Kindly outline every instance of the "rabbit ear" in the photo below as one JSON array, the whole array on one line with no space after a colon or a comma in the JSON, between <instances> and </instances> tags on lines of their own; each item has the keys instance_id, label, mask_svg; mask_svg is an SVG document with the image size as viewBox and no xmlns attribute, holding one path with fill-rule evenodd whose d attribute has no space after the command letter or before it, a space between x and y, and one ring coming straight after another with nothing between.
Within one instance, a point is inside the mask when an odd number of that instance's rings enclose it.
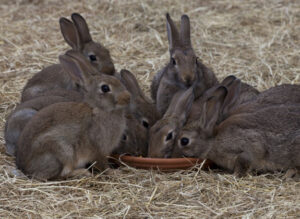
<instances>
[{"instance_id":1,"label":"rabbit ear","mask_svg":"<svg viewBox=\"0 0 300 219\"><path fill-rule=\"evenodd\" d=\"M88 26L85 20L81 15L77 13L73 13L71 16L72 20L74 23L76 27L79 34L80 38L82 42L83 43L87 43L93 40L90 34Z\"/></svg>"},{"instance_id":2,"label":"rabbit ear","mask_svg":"<svg viewBox=\"0 0 300 219\"><path fill-rule=\"evenodd\" d=\"M166 15L167 30L169 45L169 50L171 50L175 47L178 46L179 42L179 35L176 27L174 23L169 14L168 12Z\"/></svg>"},{"instance_id":3,"label":"rabbit ear","mask_svg":"<svg viewBox=\"0 0 300 219\"><path fill-rule=\"evenodd\" d=\"M74 54L67 53L67 54L59 56L59 60L62 66L66 72L70 75L73 80L81 86L85 88L86 88L92 78L90 77L92 77L90 73L89 69L84 62L84 58L83 60L81 59L83 58L76 54L75 53L75 57Z\"/></svg>"},{"instance_id":4,"label":"rabbit ear","mask_svg":"<svg viewBox=\"0 0 300 219\"><path fill-rule=\"evenodd\" d=\"M141 89L137 81L137 80L133 74L129 71L125 69L122 69L120 72L121 76L121 80L122 82L130 93L131 93L134 98L141 97L144 99L144 94Z\"/></svg>"},{"instance_id":5,"label":"rabbit ear","mask_svg":"<svg viewBox=\"0 0 300 219\"><path fill-rule=\"evenodd\" d=\"M186 15L182 15L181 20L181 24L180 35L181 41L184 47L189 47L187 48L191 47L190 30L190 21L188 16Z\"/></svg>"},{"instance_id":6,"label":"rabbit ear","mask_svg":"<svg viewBox=\"0 0 300 219\"><path fill-rule=\"evenodd\" d=\"M203 106L202 113L200 117L200 126L202 130L209 134L209 135L213 133L214 126L215 126L219 116L220 111L224 101L227 94L227 90L225 86L220 86L212 93L204 103Z\"/></svg>"},{"instance_id":7,"label":"rabbit ear","mask_svg":"<svg viewBox=\"0 0 300 219\"><path fill-rule=\"evenodd\" d=\"M228 90L228 94L227 94L222 107L222 115L227 115L234 106L236 103L240 95L241 89L241 81L238 79L236 79L226 86L227 90Z\"/></svg>"},{"instance_id":8,"label":"rabbit ear","mask_svg":"<svg viewBox=\"0 0 300 219\"><path fill-rule=\"evenodd\" d=\"M223 80L221 83L221 85L225 86L226 87L230 85L232 82L233 84L233 80L234 82L237 78L235 76L231 75L229 76L228 76L224 79Z\"/></svg>"},{"instance_id":9,"label":"rabbit ear","mask_svg":"<svg viewBox=\"0 0 300 219\"><path fill-rule=\"evenodd\" d=\"M63 17L59 19L59 22L61 31L64 38L67 43L75 50L79 50L80 48L80 39L76 28L74 24L69 20Z\"/></svg>"},{"instance_id":10,"label":"rabbit ear","mask_svg":"<svg viewBox=\"0 0 300 219\"><path fill-rule=\"evenodd\" d=\"M185 123L190 112L194 99L194 89L195 88L191 87L189 89L185 91L177 98L177 94L176 96L174 95L175 98L172 98L171 104L169 106L167 111L164 116L165 117L171 116L172 118L176 118L178 119L181 126Z\"/></svg>"}]
</instances>

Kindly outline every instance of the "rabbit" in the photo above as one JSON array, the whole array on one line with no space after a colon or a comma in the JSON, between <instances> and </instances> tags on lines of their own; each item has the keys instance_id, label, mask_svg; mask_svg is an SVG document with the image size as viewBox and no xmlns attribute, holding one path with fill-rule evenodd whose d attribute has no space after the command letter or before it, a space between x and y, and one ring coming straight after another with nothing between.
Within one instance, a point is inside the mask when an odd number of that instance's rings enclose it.
<instances>
[{"instance_id":1,"label":"rabbit","mask_svg":"<svg viewBox=\"0 0 300 219\"><path fill-rule=\"evenodd\" d=\"M163 118L156 123L150 130L149 149L148 155L152 157L162 157L167 158L171 156L171 152L174 146L175 141L177 134L183 126L187 123L192 126L197 126L197 122L202 105L202 96L195 100L192 90L188 91L180 91L174 95L167 111ZM232 86L231 84L236 84L235 86L237 90L241 90L240 80L233 76L229 76L223 80L221 84L223 85ZM208 94L214 91L219 85L217 85L207 90L203 96ZM230 111L234 104L230 103L225 111L227 112ZM170 112L174 113L170 116ZM177 112L175 109L177 106ZM179 118L181 119L179 123ZM182 95L185 93L185 96Z\"/></svg>"},{"instance_id":2,"label":"rabbit","mask_svg":"<svg viewBox=\"0 0 300 219\"><path fill-rule=\"evenodd\" d=\"M130 111L134 116L134 117L138 119L145 128L149 129L160 117L155 105L143 92L139 85L137 80L133 74L130 71L123 69L120 72L121 81L125 86L127 89L131 94L132 98L131 97Z\"/></svg>"},{"instance_id":3,"label":"rabbit","mask_svg":"<svg viewBox=\"0 0 300 219\"><path fill-rule=\"evenodd\" d=\"M167 26L167 30L169 45L170 59L169 63L154 76L151 86L151 95L157 105L157 109L161 116L165 113L171 101L172 97L177 91L188 88L194 84L195 84L195 98L199 97L207 89L219 83L213 71L206 67L196 56L192 47L190 36L190 23L189 18L186 14L181 17L181 21L180 34L178 31L169 14L167 12L166 16Z\"/></svg>"},{"instance_id":4,"label":"rabbit","mask_svg":"<svg viewBox=\"0 0 300 219\"><path fill-rule=\"evenodd\" d=\"M148 148L148 130L141 124L139 120L134 117L130 112L125 113L126 123L126 129L122 136L122 138L118 147L113 153L114 154L128 154L132 156L140 156L145 157L147 156Z\"/></svg>"},{"instance_id":5,"label":"rabbit","mask_svg":"<svg viewBox=\"0 0 300 219\"><path fill-rule=\"evenodd\" d=\"M122 69L120 72L120 79L127 89L131 94L131 102L128 110L126 116L127 129L123 135L123 137L119 147L114 153L121 154L128 154L136 156L147 156L148 148L148 140L149 130L152 125L158 120L159 116L158 112L156 110L155 104L151 102L151 100L147 98L141 89L135 76L128 70Z\"/></svg>"},{"instance_id":6,"label":"rabbit","mask_svg":"<svg viewBox=\"0 0 300 219\"><path fill-rule=\"evenodd\" d=\"M59 21L62 34L66 42L71 46L72 50L76 51L80 51L90 62L97 69L101 72L110 75L114 75L115 71L114 65L109 52L104 46L99 43L94 42L91 37L87 24L85 20L81 15L77 13L73 13L71 16L73 22L67 19L62 17ZM60 88L70 90L75 90L80 91L80 87L75 83L71 80L70 76L66 73L60 64L55 64L45 68L33 76L27 83L23 89L22 93L21 102L24 102L33 98L39 96L44 92Z\"/></svg>"},{"instance_id":7,"label":"rabbit","mask_svg":"<svg viewBox=\"0 0 300 219\"><path fill-rule=\"evenodd\" d=\"M184 91L182 90L179 91L174 95L168 108L162 119L158 120L151 128L149 134L149 142L148 157L161 157L168 158L171 154L176 136L181 127L183 126L186 121L193 104L194 98L194 90L193 86L188 89Z\"/></svg>"},{"instance_id":8,"label":"rabbit","mask_svg":"<svg viewBox=\"0 0 300 219\"><path fill-rule=\"evenodd\" d=\"M265 107L270 105L279 104L281 104L300 103L300 85L284 84L273 87L272 87L260 93L253 101L247 102L244 103L239 106L236 111L233 111L233 113L244 112L251 112L255 111L258 107Z\"/></svg>"},{"instance_id":9,"label":"rabbit","mask_svg":"<svg viewBox=\"0 0 300 219\"><path fill-rule=\"evenodd\" d=\"M104 74L99 74L91 65L80 52L70 51L59 57L60 62L64 69L73 79L77 83L83 88L84 94L83 102L73 102L55 103L39 111L26 125L18 141L18 148L16 158L17 167L25 174L31 177L42 180L63 179L74 176L83 175L89 175L89 171L84 168L86 164L96 162L97 169L104 170L108 165L107 158L118 146L123 133L126 128L125 112L130 102L130 94L118 79L113 76Z\"/></svg>"},{"instance_id":10,"label":"rabbit","mask_svg":"<svg viewBox=\"0 0 300 219\"><path fill-rule=\"evenodd\" d=\"M30 119L40 110L52 104L59 102L78 101L82 101L83 97L81 93L75 91L61 90L55 90L53 91L49 91L44 93L43 92L44 96L40 96L22 103L17 106L6 119L4 135L6 144L6 153L14 157L17 149L17 142L20 135L25 126Z\"/></svg>"},{"instance_id":11,"label":"rabbit","mask_svg":"<svg viewBox=\"0 0 300 219\"><path fill-rule=\"evenodd\" d=\"M196 129L189 127L183 128L179 134L172 152L172 157L184 156L193 157L198 157L204 159L210 159L218 165L234 173L239 176L243 176L250 171L265 172L299 170L300 166L300 103L277 104L265 106L261 106L257 105L256 109L249 112L244 112L232 114L219 124L217 124L218 118L222 112L226 98L229 93L225 87L220 85L212 94L206 96L201 112L200 121L200 126ZM234 94L230 98L236 98Z\"/></svg>"}]
</instances>

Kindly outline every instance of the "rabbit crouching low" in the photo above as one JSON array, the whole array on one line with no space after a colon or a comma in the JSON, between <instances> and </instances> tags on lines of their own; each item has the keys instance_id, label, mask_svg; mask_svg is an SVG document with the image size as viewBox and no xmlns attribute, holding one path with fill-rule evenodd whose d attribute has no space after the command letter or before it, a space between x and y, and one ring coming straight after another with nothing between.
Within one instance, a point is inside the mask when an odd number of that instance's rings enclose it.
<instances>
[{"instance_id":1,"label":"rabbit crouching low","mask_svg":"<svg viewBox=\"0 0 300 219\"><path fill-rule=\"evenodd\" d=\"M91 163L96 161L96 166L101 170L107 167L107 157L118 146L124 131L126 127L126 123L124 115L130 101L130 94L121 83L119 80L112 76L101 74L95 75L96 72L91 72L90 64L79 52L68 52L67 54L60 57L60 62L76 83L78 83L84 88L84 98L83 103L65 102L67 103L57 103L45 108L37 113L26 125L18 141L18 146L16 163L18 168L28 175L40 179L52 179L63 178L88 172L84 168L87 163Z\"/></svg>"},{"instance_id":2,"label":"rabbit crouching low","mask_svg":"<svg viewBox=\"0 0 300 219\"><path fill-rule=\"evenodd\" d=\"M224 168L234 172L238 175L243 175L249 171L254 170L259 172L278 171L286 171L292 169L300 169L300 103L278 104L263 106L257 106L255 110L250 108L250 112L243 112L232 114L218 125L217 122L224 108L224 102L228 94L227 90L224 86L220 86L205 100L202 109L198 129L194 130L183 128L178 136L172 156L188 156L199 157L205 159L209 159Z\"/></svg>"}]
</instances>

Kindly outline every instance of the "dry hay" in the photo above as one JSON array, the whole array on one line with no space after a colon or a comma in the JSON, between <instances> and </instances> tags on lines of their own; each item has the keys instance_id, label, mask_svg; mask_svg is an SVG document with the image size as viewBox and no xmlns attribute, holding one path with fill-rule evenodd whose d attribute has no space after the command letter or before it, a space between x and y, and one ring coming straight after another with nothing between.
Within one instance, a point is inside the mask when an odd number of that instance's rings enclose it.
<instances>
[{"instance_id":1,"label":"dry hay","mask_svg":"<svg viewBox=\"0 0 300 219\"><path fill-rule=\"evenodd\" d=\"M28 79L43 67L57 62L57 56L68 48L59 31L58 19L62 16L68 16L73 12L80 12L87 19L94 39L100 41L109 48L117 69L127 68L136 74L144 90L148 92L151 79L157 70L168 60L168 56L164 14L169 11L174 20L178 21L182 13L186 13L191 17L192 31L192 41L196 52L202 60L216 72L218 78L222 80L226 75L233 74L261 90L283 83L299 83L300 61L299 51L300 41L300 4L299 0L289 1L261 1L257 0L245 1L232 0L218 1L141 1L137 0L123 1L84 1L2 0L0 6L0 130L0 218L19 218L24 216L32 218L75 217L84 217L171 218L213 218L236 217L253 218L257 217L270 218L294 218L300 215L300 185L298 180L285 180L281 174L273 174L238 178L223 172L187 171L168 173L140 170L124 167L116 171L111 175L100 174L90 178L74 179L62 182L51 182L45 183L13 176L10 171L15 168L14 159L5 155L3 132L5 118L18 102L22 88Z\"/></svg>"}]
</instances>

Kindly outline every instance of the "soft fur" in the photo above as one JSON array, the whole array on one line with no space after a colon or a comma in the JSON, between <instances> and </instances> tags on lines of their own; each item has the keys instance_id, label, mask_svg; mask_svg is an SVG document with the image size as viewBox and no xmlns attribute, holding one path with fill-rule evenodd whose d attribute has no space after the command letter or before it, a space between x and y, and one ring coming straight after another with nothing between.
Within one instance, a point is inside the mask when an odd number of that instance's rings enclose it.
<instances>
[{"instance_id":1,"label":"soft fur","mask_svg":"<svg viewBox=\"0 0 300 219\"><path fill-rule=\"evenodd\" d=\"M73 51L69 51L66 55L60 56L60 61L65 71L69 73L72 79L82 87L84 91L84 99L82 103L69 102L52 104L37 113L26 125L19 139L16 160L17 167L23 171L27 175L40 179L55 179L64 178L80 174L88 174L88 170L84 169L86 164L96 162L96 167L103 171L107 166L107 158L113 150L117 148L126 127L125 111L130 101L130 94L121 83L119 80L112 76L97 73L94 69L81 53Z\"/></svg>"},{"instance_id":2,"label":"soft fur","mask_svg":"<svg viewBox=\"0 0 300 219\"><path fill-rule=\"evenodd\" d=\"M80 15L74 12L71 17L73 22L65 18L61 18L59 22L62 34L65 40L71 47L73 51L77 51L83 54L91 63L98 71L106 74L113 75L115 72L114 66L108 50L104 46L99 43L94 42L91 37L87 24L84 18ZM62 67L59 63L45 68L41 71L34 75L27 83L23 89L22 93L21 102L24 102L38 96L43 95L41 94L50 90L60 89L75 90L80 91L80 87L72 81L70 77Z\"/></svg>"}]
</instances>

